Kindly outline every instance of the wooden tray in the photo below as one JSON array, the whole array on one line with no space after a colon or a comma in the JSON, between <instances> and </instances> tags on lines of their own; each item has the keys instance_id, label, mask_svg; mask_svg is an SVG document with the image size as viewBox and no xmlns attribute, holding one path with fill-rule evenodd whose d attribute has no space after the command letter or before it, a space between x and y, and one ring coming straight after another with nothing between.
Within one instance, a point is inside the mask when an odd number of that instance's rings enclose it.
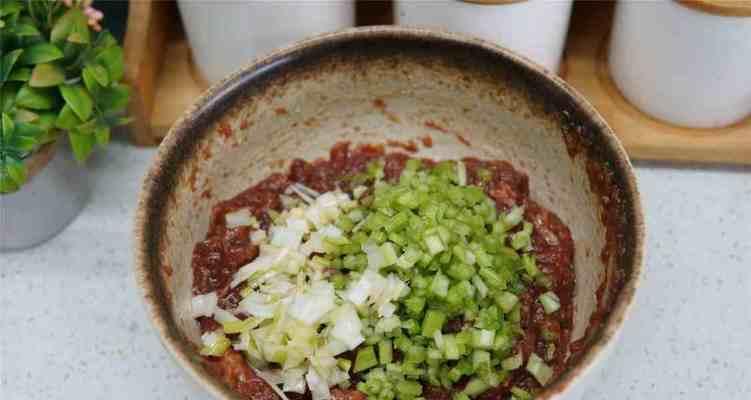
<instances>
[{"instance_id":1,"label":"wooden tray","mask_svg":"<svg viewBox=\"0 0 751 400\"><path fill-rule=\"evenodd\" d=\"M632 158L637 159L720 163L751 164L751 118L733 126L720 129L689 129L670 125L652 118L636 109L622 96L609 77L605 60L607 39L612 20L613 2L577 2L574 8L566 51L561 69L563 77L586 97L602 114L618 135ZM134 142L140 145L157 145L178 117L208 86L194 67L175 3L171 1L132 0L130 4L128 28L125 41L126 77L135 88L131 110L137 121L132 129ZM392 21L392 8L389 2L362 1L357 6L357 25L384 24Z\"/></svg>"},{"instance_id":2,"label":"wooden tray","mask_svg":"<svg viewBox=\"0 0 751 400\"><path fill-rule=\"evenodd\" d=\"M574 8L564 61L561 69L563 77L594 105L614 130L633 159L742 164L751 164L751 117L732 126L716 129L695 129L679 127L655 119L637 109L624 98L609 76L607 64L607 40L612 19L614 4L610 2L577 2Z\"/></svg>"}]
</instances>

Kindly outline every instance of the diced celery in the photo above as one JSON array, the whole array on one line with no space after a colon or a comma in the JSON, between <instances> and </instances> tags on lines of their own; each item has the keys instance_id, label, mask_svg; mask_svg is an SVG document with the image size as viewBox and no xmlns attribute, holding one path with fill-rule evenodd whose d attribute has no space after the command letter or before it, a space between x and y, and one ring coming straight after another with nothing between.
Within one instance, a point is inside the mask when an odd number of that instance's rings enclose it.
<instances>
[{"instance_id":1,"label":"diced celery","mask_svg":"<svg viewBox=\"0 0 751 400\"><path fill-rule=\"evenodd\" d=\"M444 245L439 236L435 235L431 236L427 236L424 240L427 248L430 255L434 255L439 253L445 249Z\"/></svg>"},{"instance_id":2,"label":"diced celery","mask_svg":"<svg viewBox=\"0 0 751 400\"><path fill-rule=\"evenodd\" d=\"M404 300L404 304L409 314L416 316L420 314L425 306L425 299L422 297L411 296Z\"/></svg>"},{"instance_id":3,"label":"diced celery","mask_svg":"<svg viewBox=\"0 0 751 400\"><path fill-rule=\"evenodd\" d=\"M517 296L512 293L507 291L504 291L497 294L494 299L496 303L501 308L504 313L508 313L511 312L515 305L518 303L519 299Z\"/></svg>"},{"instance_id":4,"label":"diced celery","mask_svg":"<svg viewBox=\"0 0 751 400\"><path fill-rule=\"evenodd\" d=\"M379 363L378 362L373 346L367 346L357 351L353 372L357 373L366 370L375 366Z\"/></svg>"},{"instance_id":5,"label":"diced celery","mask_svg":"<svg viewBox=\"0 0 751 400\"><path fill-rule=\"evenodd\" d=\"M553 374L553 370L536 354L532 353L529 358L526 366L526 370L543 386L547 385L552 378Z\"/></svg>"},{"instance_id":6,"label":"diced celery","mask_svg":"<svg viewBox=\"0 0 751 400\"><path fill-rule=\"evenodd\" d=\"M505 359L501 362L501 367L505 370L515 370L522 366L523 362L522 353L517 353L516 355L509 357Z\"/></svg>"},{"instance_id":7,"label":"diced celery","mask_svg":"<svg viewBox=\"0 0 751 400\"><path fill-rule=\"evenodd\" d=\"M404 252L395 263L401 268L406 269L412 268L422 257L422 253L417 249L413 247L408 247Z\"/></svg>"},{"instance_id":8,"label":"diced celery","mask_svg":"<svg viewBox=\"0 0 751 400\"><path fill-rule=\"evenodd\" d=\"M422 324L422 330L421 334L425 337L432 337L436 331L441 331L442 327L446 320L446 314L443 312L438 310L430 309L425 314Z\"/></svg>"},{"instance_id":9,"label":"diced celery","mask_svg":"<svg viewBox=\"0 0 751 400\"><path fill-rule=\"evenodd\" d=\"M352 365L352 361L348 359L344 358L338 358L337 361L337 366L344 371L347 372L349 371Z\"/></svg>"},{"instance_id":10,"label":"diced celery","mask_svg":"<svg viewBox=\"0 0 751 400\"><path fill-rule=\"evenodd\" d=\"M490 371L490 353L484 350L475 350L472 354L472 364L474 371L480 372L481 371Z\"/></svg>"},{"instance_id":11,"label":"diced celery","mask_svg":"<svg viewBox=\"0 0 751 400\"><path fill-rule=\"evenodd\" d=\"M378 345L378 356L381 364L390 364L393 360L393 351L392 344L391 340L381 340Z\"/></svg>"},{"instance_id":12,"label":"diced celery","mask_svg":"<svg viewBox=\"0 0 751 400\"><path fill-rule=\"evenodd\" d=\"M396 263L398 257L396 251L396 246L390 242L386 242L379 247L383 257L383 267L387 267Z\"/></svg>"},{"instance_id":13,"label":"diced celery","mask_svg":"<svg viewBox=\"0 0 751 400\"><path fill-rule=\"evenodd\" d=\"M444 345L444 355L447 360L458 360L461 355L461 351L456 341L456 337L453 335L443 335Z\"/></svg>"},{"instance_id":14,"label":"diced celery","mask_svg":"<svg viewBox=\"0 0 751 400\"><path fill-rule=\"evenodd\" d=\"M455 263L450 265L446 272L447 275L457 280L467 280L475 275L475 270L472 266L465 264L459 263Z\"/></svg>"},{"instance_id":15,"label":"diced celery","mask_svg":"<svg viewBox=\"0 0 751 400\"><path fill-rule=\"evenodd\" d=\"M544 293L538 297L538 299L542 305L546 314L550 314L556 312L560 307L560 300L556 294L551 291L547 291L549 292Z\"/></svg>"},{"instance_id":16,"label":"diced celery","mask_svg":"<svg viewBox=\"0 0 751 400\"><path fill-rule=\"evenodd\" d=\"M435 295L442 298L446 297L447 293L448 293L448 289L450 282L448 278L440 273L437 273L434 277L430 286L430 291Z\"/></svg>"},{"instance_id":17,"label":"diced celery","mask_svg":"<svg viewBox=\"0 0 751 400\"><path fill-rule=\"evenodd\" d=\"M474 397L486 391L489 387L484 381L478 378L473 378L468 382L463 391L465 393L469 396Z\"/></svg>"},{"instance_id":18,"label":"diced celery","mask_svg":"<svg viewBox=\"0 0 751 400\"><path fill-rule=\"evenodd\" d=\"M485 349L492 349L494 344L495 336L495 332L491 330L481 329L476 329L472 331L472 345L474 348Z\"/></svg>"},{"instance_id":19,"label":"diced celery","mask_svg":"<svg viewBox=\"0 0 751 400\"><path fill-rule=\"evenodd\" d=\"M411 381L401 381L396 384L396 390L399 395L399 399L409 399L414 398L422 394L422 385L417 382Z\"/></svg>"}]
</instances>

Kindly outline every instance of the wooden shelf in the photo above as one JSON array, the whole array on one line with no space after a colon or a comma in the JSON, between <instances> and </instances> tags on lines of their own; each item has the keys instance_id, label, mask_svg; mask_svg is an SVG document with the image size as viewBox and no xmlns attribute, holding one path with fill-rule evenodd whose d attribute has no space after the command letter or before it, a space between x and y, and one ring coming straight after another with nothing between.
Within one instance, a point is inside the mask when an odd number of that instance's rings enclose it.
<instances>
[{"instance_id":1,"label":"wooden shelf","mask_svg":"<svg viewBox=\"0 0 751 400\"><path fill-rule=\"evenodd\" d=\"M609 77L606 61L607 39L612 20L613 2L594 2L582 1L575 3L567 45L561 70L564 78L587 98L600 112L616 132L632 158L637 159L718 163L751 164L751 118L733 126L719 129L692 129L675 126L653 119L632 106L621 94ZM132 129L134 142L140 145L155 145L164 137L173 123L183 112L207 87L192 63L190 52L174 2L168 1L133 0L130 4L129 20L125 43L126 65L126 77L135 89L130 111L137 119ZM388 2L363 2L358 5L358 26L392 21L392 8Z\"/></svg>"}]
</instances>

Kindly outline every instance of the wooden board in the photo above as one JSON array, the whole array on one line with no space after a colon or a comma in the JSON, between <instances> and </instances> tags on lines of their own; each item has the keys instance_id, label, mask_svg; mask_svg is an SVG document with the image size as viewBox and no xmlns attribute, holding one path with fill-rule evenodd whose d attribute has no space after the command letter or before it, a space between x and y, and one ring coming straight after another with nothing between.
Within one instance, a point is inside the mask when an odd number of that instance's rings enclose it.
<instances>
[{"instance_id":1,"label":"wooden board","mask_svg":"<svg viewBox=\"0 0 751 400\"><path fill-rule=\"evenodd\" d=\"M564 78L587 98L598 110L614 130L632 158L637 159L717 163L751 164L751 118L726 128L714 129L695 129L679 127L655 119L637 109L624 98L609 76L607 64L607 40L612 19L613 2L579 2L575 5L562 69Z\"/></svg>"},{"instance_id":2,"label":"wooden board","mask_svg":"<svg viewBox=\"0 0 751 400\"><path fill-rule=\"evenodd\" d=\"M566 51L561 69L563 77L586 97L601 113L614 129L633 159L745 164L751 164L751 118L733 126L720 129L689 129L670 125L652 118L633 107L621 94L608 76L606 61L606 44L612 18L613 2L581 2L575 3ZM126 65L126 77L135 89L130 111L136 120L132 130L134 142L140 145L157 145L178 117L208 87L192 63L189 49L174 2L157 0L132 0L125 43ZM365 1L357 4L357 25L382 24L392 22L393 9L389 2Z\"/></svg>"}]
</instances>

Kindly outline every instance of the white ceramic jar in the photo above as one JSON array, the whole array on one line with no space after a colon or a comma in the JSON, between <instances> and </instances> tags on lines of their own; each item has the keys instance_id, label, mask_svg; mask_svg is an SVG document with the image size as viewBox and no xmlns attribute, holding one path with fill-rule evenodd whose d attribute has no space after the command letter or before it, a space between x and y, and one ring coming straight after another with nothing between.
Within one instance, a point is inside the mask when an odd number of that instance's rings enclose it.
<instances>
[{"instance_id":1,"label":"white ceramic jar","mask_svg":"<svg viewBox=\"0 0 751 400\"><path fill-rule=\"evenodd\" d=\"M551 71L557 72L559 67L567 33L572 4L571 0L478 0L474 2L450 0L395 0L395 20L397 25L404 25L439 28L475 36L495 43L512 50L536 62Z\"/></svg>"},{"instance_id":2,"label":"white ceramic jar","mask_svg":"<svg viewBox=\"0 0 751 400\"><path fill-rule=\"evenodd\" d=\"M258 56L311 35L327 32L354 26L355 20L354 0L300 0L286 1L264 0L178 0L178 5L196 64L205 78L213 83L223 78Z\"/></svg>"},{"instance_id":3,"label":"white ceramic jar","mask_svg":"<svg viewBox=\"0 0 751 400\"><path fill-rule=\"evenodd\" d=\"M722 3L705 0L702 4L711 6L705 8L695 3L691 6L675 1L622 1L617 4L609 50L609 69L615 84L632 104L651 116L677 125L698 128L710 128L730 125L751 115L751 5L746 16L741 8L722 10ZM710 8L713 3L720 8Z\"/></svg>"}]
</instances>

